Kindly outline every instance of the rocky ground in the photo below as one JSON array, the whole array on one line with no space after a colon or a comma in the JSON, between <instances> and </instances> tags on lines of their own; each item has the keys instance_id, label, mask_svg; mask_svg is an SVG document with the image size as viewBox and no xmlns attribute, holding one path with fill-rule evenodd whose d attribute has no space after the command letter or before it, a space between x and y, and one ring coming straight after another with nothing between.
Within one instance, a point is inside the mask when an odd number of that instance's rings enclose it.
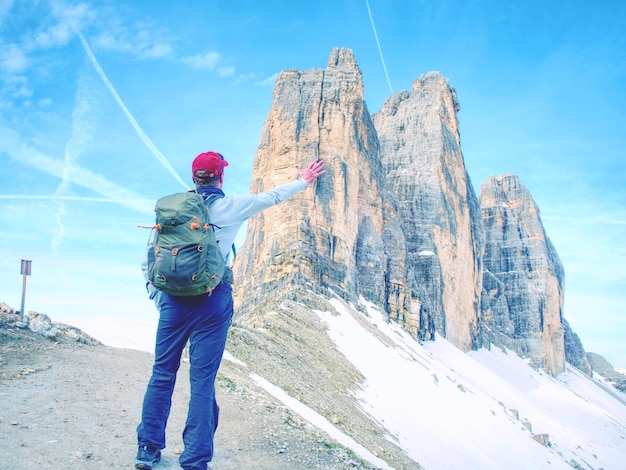
<instances>
[{"instance_id":1,"label":"rocky ground","mask_svg":"<svg viewBox=\"0 0 626 470\"><path fill-rule=\"evenodd\" d=\"M148 353L87 344L61 334L47 336L17 326L5 311L0 318L0 433L2 440L0 447L0 470L39 469L104 469L133 468L135 452L135 428L139 420L141 403L152 365L152 355ZM218 376L217 395L221 409L220 424L216 438L216 454L213 464L215 470L268 469L277 470L320 469L374 469L253 384L249 377L225 360ZM182 363L168 428L168 445L154 470L178 468L177 459L182 447L181 435L184 424L189 393L188 364Z\"/></svg>"},{"instance_id":2,"label":"rocky ground","mask_svg":"<svg viewBox=\"0 0 626 470\"><path fill-rule=\"evenodd\" d=\"M626 375L617 370L602 356L596 353L590 352L586 354L589 361L596 376L599 375L603 377L605 381L612 385L621 392L626 393Z\"/></svg>"}]
</instances>

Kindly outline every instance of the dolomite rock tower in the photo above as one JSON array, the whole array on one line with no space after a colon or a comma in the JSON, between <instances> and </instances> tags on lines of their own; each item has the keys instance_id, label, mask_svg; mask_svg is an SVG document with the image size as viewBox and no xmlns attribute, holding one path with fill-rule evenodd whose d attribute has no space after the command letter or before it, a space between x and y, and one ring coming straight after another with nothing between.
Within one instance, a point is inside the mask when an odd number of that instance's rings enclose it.
<instances>
[{"instance_id":1,"label":"dolomite rock tower","mask_svg":"<svg viewBox=\"0 0 626 470\"><path fill-rule=\"evenodd\" d=\"M457 115L459 107L455 91L439 73L433 72L416 79L411 90L394 94L385 102L381 111L373 116L380 142L382 162L387 181L398 203L402 228L405 236L409 269L413 275L411 279L411 291L420 304L420 319L418 336L423 339L433 339L435 330L466 351L479 343L478 315L482 284L480 251L482 238L478 202L466 170L461 150L459 126Z\"/></svg>"},{"instance_id":2,"label":"dolomite rock tower","mask_svg":"<svg viewBox=\"0 0 626 470\"><path fill-rule=\"evenodd\" d=\"M403 316L406 300L406 252L393 198L386 188L380 163L378 143L371 117L364 102L362 76L351 50L335 48L330 55L327 68L304 71L286 70L278 76L274 94L274 102L263 130L253 165L251 192L259 192L290 180L294 177L296 163L304 164L312 159L321 158L326 161L326 174L319 179L314 190L310 188L292 199L249 220L247 238L239 254L235 269L236 278L242 280L234 298L240 316L271 298L285 295L303 286L318 292L332 291L348 300L357 301L359 294L384 306L396 316Z\"/></svg>"},{"instance_id":3,"label":"dolomite rock tower","mask_svg":"<svg viewBox=\"0 0 626 470\"><path fill-rule=\"evenodd\" d=\"M584 351L575 334L563 326L563 270L557 254L545 233L536 204L518 177L507 175L489 179L482 185L480 200L476 197L466 170L461 149L456 92L440 74L433 71L415 80L411 90L393 94L384 104L380 112L371 117L364 102L362 75L350 49L333 49L325 69L289 70L280 73L274 89L274 101L263 128L253 166L252 194L294 179L296 164L302 165L315 158L325 159L327 172L314 185L295 197L248 220L248 235L234 265L236 321L245 323L272 310L281 299L301 300L306 290L326 296L337 295L359 306L362 298L375 303L416 338L427 341L439 333L464 351L494 344L510 348L554 374L564 369L566 342L569 346L568 358L585 366Z\"/></svg>"},{"instance_id":4,"label":"dolomite rock tower","mask_svg":"<svg viewBox=\"0 0 626 470\"><path fill-rule=\"evenodd\" d=\"M527 189L516 175L505 175L487 179L481 187L480 200L486 237L484 252L484 317L492 332L490 339L496 344L500 343L531 359L535 366L544 368L553 374L564 370L565 348L563 314L563 270L560 260L541 223L539 210Z\"/></svg>"}]
</instances>

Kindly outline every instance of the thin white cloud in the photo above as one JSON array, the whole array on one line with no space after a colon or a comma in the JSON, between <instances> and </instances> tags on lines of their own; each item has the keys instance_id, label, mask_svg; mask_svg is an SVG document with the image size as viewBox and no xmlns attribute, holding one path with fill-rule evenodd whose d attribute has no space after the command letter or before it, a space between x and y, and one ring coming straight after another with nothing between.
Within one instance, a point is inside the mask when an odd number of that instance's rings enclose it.
<instances>
[{"instance_id":1,"label":"thin white cloud","mask_svg":"<svg viewBox=\"0 0 626 470\"><path fill-rule=\"evenodd\" d=\"M12 108L15 101L22 100L26 103L34 94L33 90L29 87L27 78L22 75L5 75L3 83L0 86L0 108L8 109Z\"/></svg>"},{"instance_id":2,"label":"thin white cloud","mask_svg":"<svg viewBox=\"0 0 626 470\"><path fill-rule=\"evenodd\" d=\"M189 56L185 56L180 59L180 62L195 70L214 72L218 77L223 78L231 77L235 75L235 66L221 66L219 65L222 60L221 54L215 51L211 51L206 53Z\"/></svg>"},{"instance_id":3,"label":"thin white cloud","mask_svg":"<svg viewBox=\"0 0 626 470\"><path fill-rule=\"evenodd\" d=\"M175 40L166 29L146 20L133 23L132 28L124 25L122 20L108 21L106 29L94 34L90 42L94 49L113 51L123 53L139 59L147 59L151 60L164 59L175 60L188 66L195 70L215 71L220 77L229 77L235 74L235 68L231 66L219 66L224 59L219 52L215 51L177 57L176 44ZM79 32L86 29L78 27Z\"/></svg>"},{"instance_id":4,"label":"thin white cloud","mask_svg":"<svg viewBox=\"0 0 626 470\"><path fill-rule=\"evenodd\" d=\"M74 36L74 30L82 28L83 24L91 18L93 14L89 7L84 3L69 5L62 2L52 2L52 17L58 21L50 27L40 31L35 36L35 41L38 46L44 48L49 48L63 46L67 44Z\"/></svg>"},{"instance_id":5,"label":"thin white cloud","mask_svg":"<svg viewBox=\"0 0 626 470\"><path fill-rule=\"evenodd\" d=\"M191 56L186 56L181 58L180 61L185 64L191 67L192 69L213 71L221 59L221 55L218 52L213 51L203 54L199 54Z\"/></svg>"},{"instance_id":6,"label":"thin white cloud","mask_svg":"<svg viewBox=\"0 0 626 470\"><path fill-rule=\"evenodd\" d=\"M45 25L38 31L34 34L34 43L36 47L46 49L64 46L72 40L75 35L74 31L82 29L92 22L97 14L85 3L80 3L70 4L59 1L54 1L49 3L50 7L50 17L54 23ZM30 42L30 37L24 43Z\"/></svg>"},{"instance_id":7,"label":"thin white cloud","mask_svg":"<svg viewBox=\"0 0 626 470\"><path fill-rule=\"evenodd\" d=\"M26 28L16 32L11 39L12 43L3 43L0 38L0 73L2 77L3 86L0 90L0 107L8 109L12 107L14 102L29 97L33 94L26 75L36 65L39 72L47 73L53 75L53 71L47 70L51 67L58 64L49 54L49 49L67 45L74 36L73 30L91 21L93 13L85 3L67 4L61 1L44 2L35 8L40 16L37 20L35 30ZM4 0L0 0L0 23L3 19L3 15L19 15L18 11L11 10L13 3ZM28 106L33 104L29 101L22 101L22 104ZM43 50L45 60L39 60ZM28 16L33 13L28 10Z\"/></svg>"},{"instance_id":8,"label":"thin white cloud","mask_svg":"<svg viewBox=\"0 0 626 470\"><path fill-rule=\"evenodd\" d=\"M548 220L569 222L573 222L589 224L626 225L626 220L615 219L602 217L571 217L549 216L542 216L542 220Z\"/></svg>"},{"instance_id":9,"label":"thin white cloud","mask_svg":"<svg viewBox=\"0 0 626 470\"><path fill-rule=\"evenodd\" d=\"M10 9L13 3L14 3L13 0L1 0L0 3L0 22L2 19L2 17L6 15Z\"/></svg>"},{"instance_id":10,"label":"thin white cloud","mask_svg":"<svg viewBox=\"0 0 626 470\"><path fill-rule=\"evenodd\" d=\"M9 12L14 2L13 0L0 0L0 25L1 27L3 22L5 18L5 17L9 15ZM0 42L0 47L2 47L2 45Z\"/></svg>"},{"instance_id":11,"label":"thin white cloud","mask_svg":"<svg viewBox=\"0 0 626 470\"><path fill-rule=\"evenodd\" d=\"M229 77L234 76L235 72L235 67L233 66L229 66L225 67L221 67L217 69L217 75L221 78L225 78Z\"/></svg>"},{"instance_id":12,"label":"thin white cloud","mask_svg":"<svg viewBox=\"0 0 626 470\"><path fill-rule=\"evenodd\" d=\"M279 74L280 73L276 73L264 79L255 81L254 85L261 87L273 87Z\"/></svg>"},{"instance_id":13,"label":"thin white cloud","mask_svg":"<svg viewBox=\"0 0 626 470\"><path fill-rule=\"evenodd\" d=\"M152 59L152 60L165 58L173 56L174 48L166 30L147 22L141 22L132 26L136 29L133 36L131 36L129 43L134 49L134 54L137 58L144 59Z\"/></svg>"},{"instance_id":14,"label":"thin white cloud","mask_svg":"<svg viewBox=\"0 0 626 470\"><path fill-rule=\"evenodd\" d=\"M144 59L155 60L174 56L174 47L166 40L159 36L160 40L156 41L153 34L146 30L140 30L131 35L126 31L119 28L113 30L109 30L101 33L96 36L93 41L94 46L100 50L105 50L123 53L139 59Z\"/></svg>"},{"instance_id":15,"label":"thin white cloud","mask_svg":"<svg viewBox=\"0 0 626 470\"><path fill-rule=\"evenodd\" d=\"M238 75L237 80L237 82L255 81L262 80L264 76L262 73L254 72L251 72L247 73Z\"/></svg>"},{"instance_id":16,"label":"thin white cloud","mask_svg":"<svg viewBox=\"0 0 626 470\"><path fill-rule=\"evenodd\" d=\"M164 44L160 43L145 47L141 49L141 57L149 59L158 59L165 58L173 54L173 47L169 44Z\"/></svg>"},{"instance_id":17,"label":"thin white cloud","mask_svg":"<svg viewBox=\"0 0 626 470\"><path fill-rule=\"evenodd\" d=\"M28 67L29 61L23 49L15 44L10 44L1 46L0 53L0 69L4 72L10 74L18 74L24 71Z\"/></svg>"}]
</instances>

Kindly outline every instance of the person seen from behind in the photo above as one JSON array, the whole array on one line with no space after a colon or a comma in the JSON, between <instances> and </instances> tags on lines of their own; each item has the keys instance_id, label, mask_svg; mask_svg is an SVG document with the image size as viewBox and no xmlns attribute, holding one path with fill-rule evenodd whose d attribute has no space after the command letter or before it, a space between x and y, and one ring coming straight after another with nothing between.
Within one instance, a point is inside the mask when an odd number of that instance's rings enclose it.
<instances>
[{"instance_id":1,"label":"person seen from behind","mask_svg":"<svg viewBox=\"0 0 626 470\"><path fill-rule=\"evenodd\" d=\"M143 402L141 421L137 428L138 451L134 468L145 470L151 470L161 457L161 450L165 448L165 430L171 407L171 400L183 350L189 340L190 383L191 389L187 418L183 434L184 449L179 458L180 467L187 470L207 470L214 454L214 435L218 425L219 408L215 398L215 380L225 347L228 331L233 314L232 281L229 256L238 230L247 219L267 208L283 202L313 184L324 172L324 162L318 159L311 161L306 168L297 167L297 179L259 194L227 196L223 193L224 170L228 163L220 153L206 152L197 156L192 162L192 176L198 193L206 200L213 195L219 195L218 199L211 198L210 211L211 222L215 227L215 236L221 253L227 266L222 280L211 293L192 296L175 296L159 290L148 282L148 290L159 311L159 322L157 327L154 364ZM144 275L148 280L148 262L147 256L142 265ZM147 252L153 248L149 242Z\"/></svg>"}]
</instances>

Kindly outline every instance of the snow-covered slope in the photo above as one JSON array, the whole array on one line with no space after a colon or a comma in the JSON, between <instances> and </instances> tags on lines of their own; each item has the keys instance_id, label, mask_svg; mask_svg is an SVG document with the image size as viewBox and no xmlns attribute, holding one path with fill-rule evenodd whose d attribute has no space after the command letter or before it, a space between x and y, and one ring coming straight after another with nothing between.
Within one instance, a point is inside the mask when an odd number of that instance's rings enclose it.
<instances>
[{"instance_id":1,"label":"snow-covered slope","mask_svg":"<svg viewBox=\"0 0 626 470\"><path fill-rule=\"evenodd\" d=\"M489 469L570 468L574 462L583 468L606 469L626 468L626 406L576 370L570 369L556 378L534 370L513 353L494 349L463 353L442 338L420 345L370 305L366 316L337 299L331 301L337 312L316 312L328 326L328 332L339 349L367 379L357 394L362 409L380 423L394 440L416 461L426 469ZM543 438L550 439L546 446L538 442Z\"/></svg>"}]
</instances>

